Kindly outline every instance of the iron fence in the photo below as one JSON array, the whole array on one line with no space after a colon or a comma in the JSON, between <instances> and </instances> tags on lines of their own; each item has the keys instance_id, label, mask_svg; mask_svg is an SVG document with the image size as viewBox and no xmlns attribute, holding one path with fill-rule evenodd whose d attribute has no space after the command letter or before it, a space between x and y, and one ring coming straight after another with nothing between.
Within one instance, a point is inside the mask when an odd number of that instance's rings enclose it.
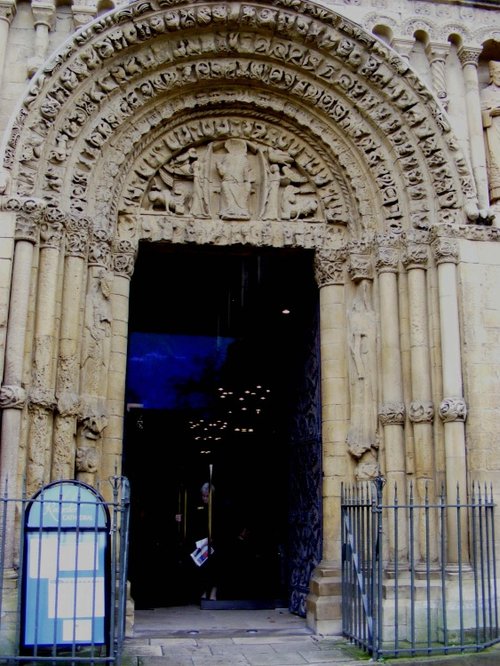
<instances>
[{"instance_id":1,"label":"iron fence","mask_svg":"<svg viewBox=\"0 0 500 666\"><path fill-rule=\"evenodd\" d=\"M0 499L0 664L120 664L125 631L127 562L130 497L129 484L125 477L111 477L112 498L109 502L104 500L97 490L72 480L49 484L33 497L11 498L5 493ZM14 531L19 537L11 538Z\"/></svg>"},{"instance_id":2,"label":"iron fence","mask_svg":"<svg viewBox=\"0 0 500 666\"><path fill-rule=\"evenodd\" d=\"M398 495L398 488L385 489L382 478L368 484L342 487L341 499L342 539L342 622L344 635L374 658L442 654L481 650L500 641L498 610L493 489L474 484L467 500L462 501L458 487L455 501L448 502L443 488L435 497L429 484L419 487L421 498L411 484L404 500Z\"/></svg>"}]
</instances>

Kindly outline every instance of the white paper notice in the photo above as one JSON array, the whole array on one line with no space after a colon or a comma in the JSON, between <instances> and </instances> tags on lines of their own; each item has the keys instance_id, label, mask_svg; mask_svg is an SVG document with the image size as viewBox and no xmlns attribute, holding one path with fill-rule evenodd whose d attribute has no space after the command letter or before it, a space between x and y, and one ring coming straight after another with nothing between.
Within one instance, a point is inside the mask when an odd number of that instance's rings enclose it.
<instances>
[{"instance_id":1,"label":"white paper notice","mask_svg":"<svg viewBox=\"0 0 500 666\"><path fill-rule=\"evenodd\" d=\"M90 642L92 639L92 624L91 620L79 620L75 621L71 620L65 620L62 624L62 639L66 642L80 641L85 642Z\"/></svg>"},{"instance_id":2,"label":"white paper notice","mask_svg":"<svg viewBox=\"0 0 500 666\"><path fill-rule=\"evenodd\" d=\"M104 578L80 577L82 578L59 578L56 586L56 580L48 580L48 617L52 619L75 618L104 617ZM56 592L57 594L57 609L56 606Z\"/></svg>"},{"instance_id":3,"label":"white paper notice","mask_svg":"<svg viewBox=\"0 0 500 666\"><path fill-rule=\"evenodd\" d=\"M97 567L98 559L96 551L97 547L97 536L93 533L79 535L78 548L75 533L63 533L59 534L43 534L41 538L37 536L31 536L29 543L29 578L56 578L57 571L92 571Z\"/></svg>"}]
</instances>

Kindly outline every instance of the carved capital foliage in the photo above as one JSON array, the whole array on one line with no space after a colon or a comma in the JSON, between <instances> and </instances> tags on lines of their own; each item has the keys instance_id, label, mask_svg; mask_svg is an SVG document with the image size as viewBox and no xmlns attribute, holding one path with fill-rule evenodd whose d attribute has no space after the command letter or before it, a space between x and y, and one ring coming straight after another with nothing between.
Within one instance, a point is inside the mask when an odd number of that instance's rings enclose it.
<instances>
[{"instance_id":1,"label":"carved capital foliage","mask_svg":"<svg viewBox=\"0 0 500 666\"><path fill-rule=\"evenodd\" d=\"M105 268L109 267L111 259L111 244L112 238L110 232L102 229L93 229L90 239L88 261L89 266L100 266Z\"/></svg>"},{"instance_id":2,"label":"carved capital foliage","mask_svg":"<svg viewBox=\"0 0 500 666\"><path fill-rule=\"evenodd\" d=\"M65 221L66 221L66 217L64 213L58 209L53 207L47 207L44 212L44 214L40 224L40 248L59 248L63 237Z\"/></svg>"},{"instance_id":3,"label":"carved capital foliage","mask_svg":"<svg viewBox=\"0 0 500 666\"><path fill-rule=\"evenodd\" d=\"M344 268L346 256L346 251L344 247L329 251L318 251L315 255L314 266L316 282L320 288L331 285L340 285L344 284Z\"/></svg>"},{"instance_id":4,"label":"carved capital foliage","mask_svg":"<svg viewBox=\"0 0 500 666\"><path fill-rule=\"evenodd\" d=\"M16 2L13 0L0 0L0 20L7 21L10 25L16 13Z\"/></svg>"},{"instance_id":5,"label":"carved capital foliage","mask_svg":"<svg viewBox=\"0 0 500 666\"><path fill-rule=\"evenodd\" d=\"M69 215L66 226L66 255L69 256L84 258L86 256L88 247L91 225L90 221L86 218L73 215Z\"/></svg>"},{"instance_id":6,"label":"carved capital foliage","mask_svg":"<svg viewBox=\"0 0 500 666\"><path fill-rule=\"evenodd\" d=\"M353 282L359 282L366 279L371 281L373 278L373 267L371 255L357 254L351 254L349 257L348 270L350 277Z\"/></svg>"},{"instance_id":7,"label":"carved capital foliage","mask_svg":"<svg viewBox=\"0 0 500 666\"><path fill-rule=\"evenodd\" d=\"M399 236L391 236L379 235L376 240L377 240L376 268L379 273L390 272L397 272L400 258L400 240Z\"/></svg>"},{"instance_id":8,"label":"carved capital foliage","mask_svg":"<svg viewBox=\"0 0 500 666\"><path fill-rule=\"evenodd\" d=\"M387 402L380 406L379 405L378 415L380 423L385 426L388 425L403 425L405 420L405 407L403 403L397 402Z\"/></svg>"},{"instance_id":9,"label":"carved capital foliage","mask_svg":"<svg viewBox=\"0 0 500 666\"><path fill-rule=\"evenodd\" d=\"M462 47L458 52L458 57L463 68L467 65L472 65L476 67L478 66L479 58L481 54L481 49L468 47Z\"/></svg>"},{"instance_id":10,"label":"carved capital foliage","mask_svg":"<svg viewBox=\"0 0 500 666\"><path fill-rule=\"evenodd\" d=\"M11 408L22 409L26 403L27 395L26 391L22 386L4 385L0 388L0 408L4 409L7 408Z\"/></svg>"},{"instance_id":11,"label":"carved capital foliage","mask_svg":"<svg viewBox=\"0 0 500 666\"><path fill-rule=\"evenodd\" d=\"M432 401L424 400L414 400L410 403L409 412L409 418L412 423L432 423L434 419L434 406Z\"/></svg>"},{"instance_id":12,"label":"carved capital foliage","mask_svg":"<svg viewBox=\"0 0 500 666\"><path fill-rule=\"evenodd\" d=\"M122 277L131 278L134 270L136 249L135 245L129 241L125 240L121 240L116 243L113 248L112 261L114 272Z\"/></svg>"},{"instance_id":13,"label":"carved capital foliage","mask_svg":"<svg viewBox=\"0 0 500 666\"><path fill-rule=\"evenodd\" d=\"M2 209L8 211L16 213L16 218L15 239L28 241L34 243L38 242L39 230L39 225L44 211L47 204L42 200L34 198L14 197L4 197L1 204Z\"/></svg>"},{"instance_id":14,"label":"carved capital foliage","mask_svg":"<svg viewBox=\"0 0 500 666\"><path fill-rule=\"evenodd\" d=\"M428 246L423 244L408 241L403 248L402 262L406 269L409 270L416 268L426 269L428 262Z\"/></svg>"},{"instance_id":15,"label":"carved capital foliage","mask_svg":"<svg viewBox=\"0 0 500 666\"><path fill-rule=\"evenodd\" d=\"M76 470L80 473L95 473L98 471L100 463L100 457L99 452L95 447L89 446L88 447L82 446L78 446L76 452Z\"/></svg>"},{"instance_id":16,"label":"carved capital foliage","mask_svg":"<svg viewBox=\"0 0 500 666\"><path fill-rule=\"evenodd\" d=\"M463 422L466 420L467 412L467 408L465 400L460 397L456 398L445 398L441 403L439 409L439 414L443 422L451 422L456 421Z\"/></svg>"},{"instance_id":17,"label":"carved capital foliage","mask_svg":"<svg viewBox=\"0 0 500 666\"><path fill-rule=\"evenodd\" d=\"M450 263L457 264L459 256L458 245L454 239L443 237L438 237L433 241L432 246L435 260L438 265L444 263Z\"/></svg>"}]
</instances>

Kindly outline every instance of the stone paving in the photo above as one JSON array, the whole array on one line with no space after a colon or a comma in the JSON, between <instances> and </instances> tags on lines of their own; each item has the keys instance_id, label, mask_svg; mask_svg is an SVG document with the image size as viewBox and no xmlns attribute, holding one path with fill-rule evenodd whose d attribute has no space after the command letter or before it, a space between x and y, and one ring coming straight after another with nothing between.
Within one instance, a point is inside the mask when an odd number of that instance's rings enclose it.
<instances>
[{"instance_id":1,"label":"stone paving","mask_svg":"<svg viewBox=\"0 0 500 666\"><path fill-rule=\"evenodd\" d=\"M261 611L202 611L195 606L191 607L137 611L133 637L127 638L125 645L122 666L311 666L366 664L369 658L340 637L329 637L314 635L306 628L304 620L290 614L284 609ZM500 666L500 645L483 652L446 656L402 658L393 661L399 666Z\"/></svg>"}]
</instances>

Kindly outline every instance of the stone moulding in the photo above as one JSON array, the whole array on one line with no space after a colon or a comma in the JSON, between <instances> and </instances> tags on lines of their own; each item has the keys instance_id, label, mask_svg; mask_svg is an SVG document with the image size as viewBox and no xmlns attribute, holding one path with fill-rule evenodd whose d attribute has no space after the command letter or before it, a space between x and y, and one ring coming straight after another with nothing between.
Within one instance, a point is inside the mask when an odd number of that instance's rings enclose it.
<instances>
[{"instance_id":1,"label":"stone moulding","mask_svg":"<svg viewBox=\"0 0 500 666\"><path fill-rule=\"evenodd\" d=\"M307 2L255 2L249 3L136 2L101 17L74 35L35 78L12 128L4 165L12 171L13 190L24 196L36 194L46 198L60 192L62 209L91 216L101 225L110 223L111 201L125 197L125 184L132 164L149 149L152 133L159 137L169 120L195 111L205 103L208 117L233 95L233 105L267 109L276 127L284 117L297 134L308 127L308 144L319 143L337 165L344 210L361 210L366 225L373 195L377 198L378 229L383 232L385 223L400 225L410 218L425 226L431 220L463 222L465 204L473 209L476 196L468 168L438 102L398 55L357 26L329 9ZM143 193L148 189L148 174L142 171ZM234 136L227 130L222 139ZM200 93L192 96L193 85Z\"/></svg>"}]
</instances>

